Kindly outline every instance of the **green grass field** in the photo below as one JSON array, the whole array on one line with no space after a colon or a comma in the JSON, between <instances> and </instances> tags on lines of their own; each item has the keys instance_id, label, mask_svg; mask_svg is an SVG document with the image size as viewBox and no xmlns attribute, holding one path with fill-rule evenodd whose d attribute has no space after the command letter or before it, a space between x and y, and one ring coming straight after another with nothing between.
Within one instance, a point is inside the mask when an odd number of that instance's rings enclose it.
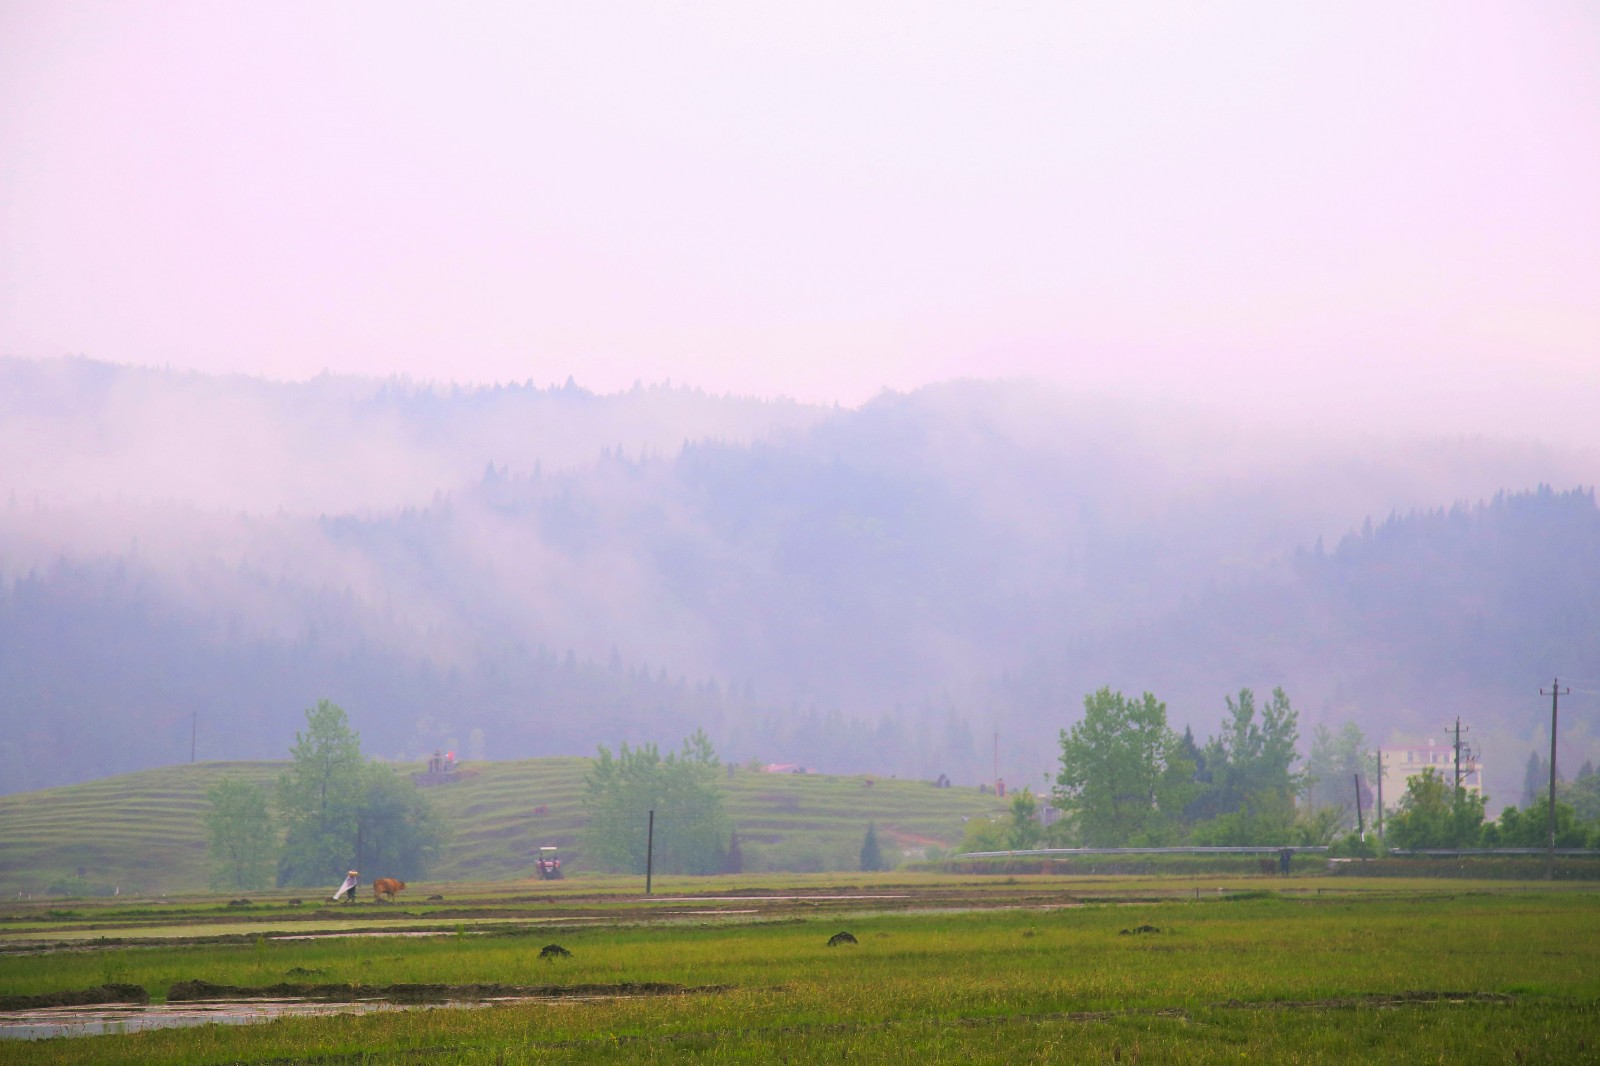
<instances>
[{"instance_id":1,"label":"green grass field","mask_svg":"<svg viewBox=\"0 0 1600 1066\"><path fill-rule=\"evenodd\" d=\"M38 895L86 870L77 890L150 896L200 891L207 883L204 823L207 788L227 776L272 786L287 762L237 762L181 765L0 798L0 896ZM769 774L739 769L719 781L750 870L826 871L854 869L868 821L876 822L885 855L917 851L929 841L948 846L960 840L964 817L998 812L1003 802L970 789L936 789L923 782L853 777ZM426 789L454 827L454 834L430 877L440 881L493 881L531 877L530 855L541 845L558 845L571 875L586 876L579 839L587 758L549 758L464 765L455 781Z\"/></svg>"},{"instance_id":2,"label":"green grass field","mask_svg":"<svg viewBox=\"0 0 1600 1066\"><path fill-rule=\"evenodd\" d=\"M210 921L220 901L199 899L158 908L88 900L50 915L42 903L1 908L0 992L25 995L115 981L143 985L159 1000L175 982L194 980L257 988L300 979L358 994L397 984L551 986L679 985L678 993L317 1018L9 1044L0 1050L7 1063L535 1063L701 1061L720 1063L833 1062L1590 1062L1600 1058L1600 896L1586 888L1296 879L1292 891L1219 892L1215 883L1174 879L855 877L682 880L667 887L722 890L721 899L644 899L626 885L531 896L509 886L459 886L460 900L501 919L481 932L460 924L446 937L285 940L249 932L271 924L271 914L251 915L231 941L196 941L183 925ZM67 951L39 950L62 931L97 925L106 938ZM176 940L120 939L117 929L150 931L157 920ZM541 961L538 949L555 940L573 952L567 960ZM859 943L829 948L828 936L846 928ZM452 929L442 910L432 924Z\"/></svg>"}]
</instances>

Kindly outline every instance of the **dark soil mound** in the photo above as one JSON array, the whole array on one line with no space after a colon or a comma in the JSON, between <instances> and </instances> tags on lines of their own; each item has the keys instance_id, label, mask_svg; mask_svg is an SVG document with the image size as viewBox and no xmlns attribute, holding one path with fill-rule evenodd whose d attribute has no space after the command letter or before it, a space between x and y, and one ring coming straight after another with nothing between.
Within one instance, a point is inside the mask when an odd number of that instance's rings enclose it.
<instances>
[{"instance_id":1,"label":"dark soil mound","mask_svg":"<svg viewBox=\"0 0 1600 1066\"><path fill-rule=\"evenodd\" d=\"M89 988L34 995L0 995L0 1010L25 1010L61 1006L79 1006L114 1003L148 1004L151 1000L148 992L143 986L121 983L113 983Z\"/></svg>"}]
</instances>

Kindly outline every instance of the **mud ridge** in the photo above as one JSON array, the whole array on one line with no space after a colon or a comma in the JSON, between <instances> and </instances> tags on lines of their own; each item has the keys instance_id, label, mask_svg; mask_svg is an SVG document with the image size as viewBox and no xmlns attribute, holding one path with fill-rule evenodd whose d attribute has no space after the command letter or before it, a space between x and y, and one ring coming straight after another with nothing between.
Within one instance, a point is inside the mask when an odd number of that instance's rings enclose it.
<instances>
[{"instance_id":1,"label":"mud ridge","mask_svg":"<svg viewBox=\"0 0 1600 1066\"><path fill-rule=\"evenodd\" d=\"M1398 1006L1428 1003L1495 1003L1506 1004L1515 1002L1515 997L1507 994L1487 992L1461 992L1416 990L1348 997L1339 997L1302 1001L1248 1001L1230 1000L1210 1004L1213 1008L1259 1010L1327 1009L1339 1008Z\"/></svg>"},{"instance_id":2,"label":"mud ridge","mask_svg":"<svg viewBox=\"0 0 1600 1066\"><path fill-rule=\"evenodd\" d=\"M0 1010L9 1011L31 1010L50 1007L85 1006L104 1004L131 1004L146 1005L151 1001L148 991L140 985L121 983L110 983L99 986L34 995L0 995Z\"/></svg>"},{"instance_id":3,"label":"mud ridge","mask_svg":"<svg viewBox=\"0 0 1600 1066\"><path fill-rule=\"evenodd\" d=\"M727 985L689 986L657 982L528 986L495 984L397 984L378 986L342 984L286 983L264 986L230 986L196 980L175 983L168 992L168 1003L275 998L293 998L334 1002L379 1001L397 1003L437 1003L512 998L544 998L551 999L614 996L652 996L719 993L729 990Z\"/></svg>"}]
</instances>

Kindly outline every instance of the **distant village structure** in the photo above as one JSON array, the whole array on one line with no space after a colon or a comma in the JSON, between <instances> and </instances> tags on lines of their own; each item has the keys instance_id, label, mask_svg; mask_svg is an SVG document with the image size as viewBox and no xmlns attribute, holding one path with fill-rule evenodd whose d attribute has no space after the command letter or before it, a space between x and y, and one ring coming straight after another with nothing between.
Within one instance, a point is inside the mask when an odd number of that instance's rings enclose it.
<instances>
[{"instance_id":1,"label":"distant village structure","mask_svg":"<svg viewBox=\"0 0 1600 1066\"><path fill-rule=\"evenodd\" d=\"M1436 743L1432 737L1424 744L1379 748L1382 766L1382 799L1385 810L1395 810L1405 794L1409 779L1431 768L1449 787L1454 785L1457 766L1455 746L1451 743ZM1463 788L1475 793L1482 793L1482 765L1475 753L1463 744L1460 754L1460 783Z\"/></svg>"}]
</instances>

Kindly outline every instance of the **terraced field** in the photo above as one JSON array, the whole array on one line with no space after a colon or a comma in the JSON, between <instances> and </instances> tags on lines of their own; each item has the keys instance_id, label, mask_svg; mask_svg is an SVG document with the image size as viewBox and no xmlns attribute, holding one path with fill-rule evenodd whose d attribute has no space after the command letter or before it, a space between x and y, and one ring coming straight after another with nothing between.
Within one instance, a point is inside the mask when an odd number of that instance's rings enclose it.
<instances>
[{"instance_id":1,"label":"terraced field","mask_svg":"<svg viewBox=\"0 0 1600 1066\"><path fill-rule=\"evenodd\" d=\"M204 819L207 789L229 776L270 786L287 764L263 762L211 762L148 770L80 784L0 797L0 892L7 896L44 893L52 883L74 882L79 868L86 872L76 886L141 894L200 888L206 884Z\"/></svg>"},{"instance_id":2,"label":"terraced field","mask_svg":"<svg viewBox=\"0 0 1600 1066\"><path fill-rule=\"evenodd\" d=\"M198 891L206 885L204 813L207 789L226 776L271 785L288 765L282 762L215 762L168 767L59 788L0 797L0 896L44 895L54 883L80 894L162 895ZM875 823L885 857L920 855L927 845L950 846L960 839L965 818L999 812L1003 801L969 788L937 789L925 782L822 775L770 774L739 768L721 780L727 808L741 839L746 869L807 872L855 869L867 823ZM449 781L428 786L427 792L451 822L454 833L431 876L442 881L498 881L531 877L530 857L540 845L557 845L572 876L586 875L579 837L584 821L582 801L588 758L566 757L463 765ZM424 767L398 767L409 774Z\"/></svg>"}]
</instances>

